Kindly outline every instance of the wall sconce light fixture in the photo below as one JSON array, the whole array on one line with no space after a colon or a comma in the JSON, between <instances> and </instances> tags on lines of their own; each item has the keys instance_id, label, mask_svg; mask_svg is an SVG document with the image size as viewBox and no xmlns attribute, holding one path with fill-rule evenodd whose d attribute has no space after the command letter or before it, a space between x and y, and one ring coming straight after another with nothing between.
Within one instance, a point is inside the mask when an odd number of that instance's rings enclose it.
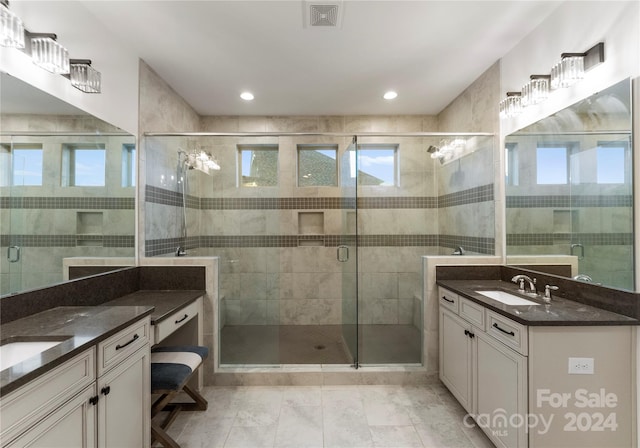
<instances>
[{"instance_id":1,"label":"wall sconce light fixture","mask_svg":"<svg viewBox=\"0 0 640 448\"><path fill-rule=\"evenodd\" d=\"M93 68L91 65L91 60L87 59L70 59L70 73L69 77L72 85L78 89L86 93L101 93L101 73Z\"/></svg>"},{"instance_id":2,"label":"wall sconce light fixture","mask_svg":"<svg viewBox=\"0 0 640 448\"><path fill-rule=\"evenodd\" d=\"M507 92L505 99L501 101L499 105L500 117L505 118L513 117L519 115L522 111L522 104L521 100L522 94L521 92Z\"/></svg>"},{"instance_id":3,"label":"wall sconce light fixture","mask_svg":"<svg viewBox=\"0 0 640 448\"><path fill-rule=\"evenodd\" d=\"M531 75L528 83L524 85L521 91L521 106L525 107L529 105L534 105L540 103L548 98L550 89L549 85L550 79L550 75Z\"/></svg>"},{"instance_id":4,"label":"wall sconce light fixture","mask_svg":"<svg viewBox=\"0 0 640 448\"><path fill-rule=\"evenodd\" d=\"M24 36L25 32L23 24L20 18L9 10L9 0L0 0L0 46L23 49L25 46Z\"/></svg>"},{"instance_id":5,"label":"wall sconce light fixture","mask_svg":"<svg viewBox=\"0 0 640 448\"><path fill-rule=\"evenodd\" d=\"M57 42L57 37L55 34L33 33L27 33L31 40L31 54L33 62L40 67L54 74L69 74L70 69L69 62L68 50L63 46Z\"/></svg>"},{"instance_id":6,"label":"wall sconce light fixture","mask_svg":"<svg viewBox=\"0 0 640 448\"><path fill-rule=\"evenodd\" d=\"M0 0L0 45L18 49L30 56L34 64L52 73L62 75L70 79L72 85L85 93L101 93L101 73L91 67L91 60L85 59L78 59L70 60L68 51L65 47L58 43L56 34L50 33L32 33L25 29L21 19L8 9L9 0ZM28 39L30 45L25 45L25 39Z\"/></svg>"},{"instance_id":7,"label":"wall sconce light fixture","mask_svg":"<svg viewBox=\"0 0 640 448\"><path fill-rule=\"evenodd\" d=\"M550 75L531 75L528 83L523 86L521 92L507 92L507 98L501 101L499 107L501 119L515 116L522 112L522 108L541 103L548 98L552 90L568 87L585 77L585 72L604 61L604 43L600 42L583 53L562 53L560 61L552 67Z\"/></svg>"}]
</instances>

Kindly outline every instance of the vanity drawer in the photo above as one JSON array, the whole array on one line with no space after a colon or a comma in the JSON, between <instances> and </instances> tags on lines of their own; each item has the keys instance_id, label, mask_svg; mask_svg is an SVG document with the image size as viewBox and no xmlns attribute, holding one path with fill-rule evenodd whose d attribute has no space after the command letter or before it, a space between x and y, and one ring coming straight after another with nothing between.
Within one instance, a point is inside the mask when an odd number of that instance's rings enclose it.
<instances>
[{"instance_id":1,"label":"vanity drawer","mask_svg":"<svg viewBox=\"0 0 640 448\"><path fill-rule=\"evenodd\" d=\"M16 390L2 397L0 401L0 439L4 444L16 437L59 406L95 381L95 347L88 350L67 361Z\"/></svg>"},{"instance_id":2,"label":"vanity drawer","mask_svg":"<svg viewBox=\"0 0 640 448\"><path fill-rule=\"evenodd\" d=\"M156 323L154 326L155 337L154 344L161 342L162 340L197 316L199 311L199 305L202 299L199 299L182 308L161 321Z\"/></svg>"},{"instance_id":3,"label":"vanity drawer","mask_svg":"<svg viewBox=\"0 0 640 448\"><path fill-rule=\"evenodd\" d=\"M102 376L105 372L125 359L150 341L150 316L138 321L102 342L98 346L98 377Z\"/></svg>"},{"instance_id":4,"label":"vanity drawer","mask_svg":"<svg viewBox=\"0 0 640 448\"><path fill-rule=\"evenodd\" d=\"M471 323L476 327L484 331L485 329L485 311L484 307L480 305L465 298L459 297L459 315Z\"/></svg>"},{"instance_id":5,"label":"vanity drawer","mask_svg":"<svg viewBox=\"0 0 640 448\"><path fill-rule=\"evenodd\" d=\"M528 348L527 343L527 327L516 322L492 311L486 309L487 330L486 328L487 333L524 355L527 355Z\"/></svg>"},{"instance_id":6,"label":"vanity drawer","mask_svg":"<svg viewBox=\"0 0 640 448\"><path fill-rule=\"evenodd\" d=\"M459 296L456 294L444 288L440 287L439 290L439 301L441 305L451 310L457 314L459 310Z\"/></svg>"}]
</instances>

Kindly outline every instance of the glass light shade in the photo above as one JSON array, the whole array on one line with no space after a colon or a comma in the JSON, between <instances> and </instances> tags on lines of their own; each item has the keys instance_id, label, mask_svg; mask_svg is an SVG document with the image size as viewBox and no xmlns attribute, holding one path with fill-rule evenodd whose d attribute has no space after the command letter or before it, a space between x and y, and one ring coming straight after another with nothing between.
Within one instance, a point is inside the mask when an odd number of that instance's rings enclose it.
<instances>
[{"instance_id":1,"label":"glass light shade","mask_svg":"<svg viewBox=\"0 0 640 448\"><path fill-rule=\"evenodd\" d=\"M584 56L567 56L562 58L560 70L560 87L567 87L584 78Z\"/></svg>"},{"instance_id":2,"label":"glass light shade","mask_svg":"<svg viewBox=\"0 0 640 448\"><path fill-rule=\"evenodd\" d=\"M500 104L500 118L506 118L513 117L518 115L522 112L521 95L508 95Z\"/></svg>"},{"instance_id":3,"label":"glass light shade","mask_svg":"<svg viewBox=\"0 0 640 448\"><path fill-rule=\"evenodd\" d=\"M561 70L562 63L560 62L553 66L551 70L550 85L550 89L554 90L560 88L560 84Z\"/></svg>"},{"instance_id":4,"label":"glass light shade","mask_svg":"<svg viewBox=\"0 0 640 448\"><path fill-rule=\"evenodd\" d=\"M70 64L70 81L73 86L86 93L101 93L101 73L87 64Z\"/></svg>"},{"instance_id":5,"label":"glass light shade","mask_svg":"<svg viewBox=\"0 0 640 448\"><path fill-rule=\"evenodd\" d=\"M0 46L22 49L25 47L24 36L24 27L19 17L14 14L4 5L0 3Z\"/></svg>"},{"instance_id":6,"label":"glass light shade","mask_svg":"<svg viewBox=\"0 0 640 448\"><path fill-rule=\"evenodd\" d=\"M32 59L35 64L48 71L55 74L69 74L70 70L68 53L67 49L58 43L53 39L49 37L37 37L31 39L32 47Z\"/></svg>"}]
</instances>

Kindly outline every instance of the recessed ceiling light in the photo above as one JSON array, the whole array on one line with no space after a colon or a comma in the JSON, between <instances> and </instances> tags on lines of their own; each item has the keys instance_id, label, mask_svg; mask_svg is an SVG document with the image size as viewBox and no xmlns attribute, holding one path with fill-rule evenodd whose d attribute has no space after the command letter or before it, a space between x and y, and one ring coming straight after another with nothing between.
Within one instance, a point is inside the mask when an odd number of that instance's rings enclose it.
<instances>
[{"instance_id":1,"label":"recessed ceiling light","mask_svg":"<svg viewBox=\"0 0 640 448\"><path fill-rule=\"evenodd\" d=\"M387 91L383 96L384 99L389 100L395 99L398 95L397 92L393 91Z\"/></svg>"},{"instance_id":2,"label":"recessed ceiling light","mask_svg":"<svg viewBox=\"0 0 640 448\"><path fill-rule=\"evenodd\" d=\"M254 95L252 93L248 92L242 92L240 96L243 100L248 101L250 101L254 99Z\"/></svg>"}]
</instances>

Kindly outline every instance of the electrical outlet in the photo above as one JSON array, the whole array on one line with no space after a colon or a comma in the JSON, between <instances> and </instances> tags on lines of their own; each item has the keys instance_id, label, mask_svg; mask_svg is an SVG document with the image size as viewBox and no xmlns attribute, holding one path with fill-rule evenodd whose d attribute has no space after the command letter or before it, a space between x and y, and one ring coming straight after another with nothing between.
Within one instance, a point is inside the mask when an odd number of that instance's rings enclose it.
<instances>
[{"instance_id":1,"label":"electrical outlet","mask_svg":"<svg viewBox=\"0 0 640 448\"><path fill-rule=\"evenodd\" d=\"M568 360L568 374L594 374L594 358L576 358L570 357Z\"/></svg>"}]
</instances>

